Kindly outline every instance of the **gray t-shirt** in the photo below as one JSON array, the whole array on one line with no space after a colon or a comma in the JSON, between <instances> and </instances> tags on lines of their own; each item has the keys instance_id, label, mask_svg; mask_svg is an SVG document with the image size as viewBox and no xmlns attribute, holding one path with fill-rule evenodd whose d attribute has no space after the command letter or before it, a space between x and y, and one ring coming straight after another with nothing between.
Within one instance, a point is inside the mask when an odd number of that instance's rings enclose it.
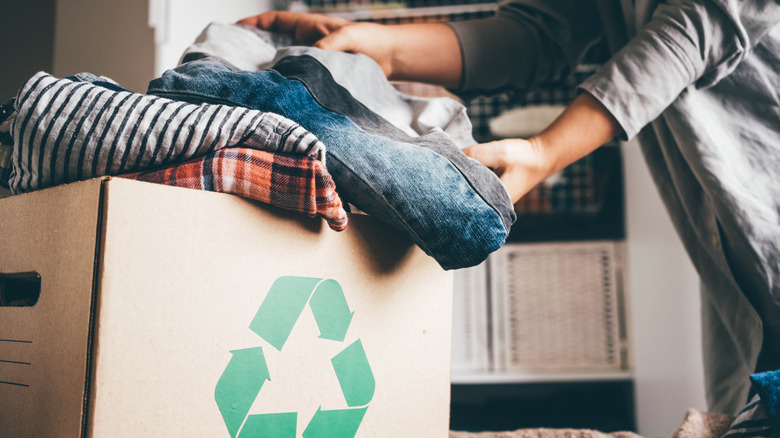
<instances>
[{"instance_id":1,"label":"gray t-shirt","mask_svg":"<svg viewBox=\"0 0 780 438\"><path fill-rule=\"evenodd\" d=\"M585 51L600 38L606 38L614 56L580 87L608 108L621 126L623 139L637 138L673 222L701 278L705 378L710 411L735 414L746 403L749 386L748 375L757 370L780 368L780 177L780 26L780 3L760 0L634 0L509 0L501 3L495 18L452 23L463 50L464 78L459 92L466 94L528 89L564 78L580 61Z\"/></svg>"}]
</instances>

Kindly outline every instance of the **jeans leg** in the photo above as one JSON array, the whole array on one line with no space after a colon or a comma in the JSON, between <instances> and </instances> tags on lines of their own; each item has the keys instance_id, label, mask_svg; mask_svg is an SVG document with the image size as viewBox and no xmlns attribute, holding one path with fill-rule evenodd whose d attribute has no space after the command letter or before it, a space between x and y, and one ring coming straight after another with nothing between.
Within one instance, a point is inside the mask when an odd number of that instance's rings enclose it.
<instances>
[{"instance_id":1,"label":"jeans leg","mask_svg":"<svg viewBox=\"0 0 780 438\"><path fill-rule=\"evenodd\" d=\"M285 78L275 71L235 72L218 63L194 61L167 72L150 83L149 93L180 100L231 104L276 113L290 118L315 134L327 147L328 167L341 197L366 212L406 232L416 244L433 257L447 270L477 265L504 243L508 231L498 213L478 194L459 170L447 159L427 148L367 133L344 116L328 110L319 105L302 83Z\"/></svg>"}]
</instances>

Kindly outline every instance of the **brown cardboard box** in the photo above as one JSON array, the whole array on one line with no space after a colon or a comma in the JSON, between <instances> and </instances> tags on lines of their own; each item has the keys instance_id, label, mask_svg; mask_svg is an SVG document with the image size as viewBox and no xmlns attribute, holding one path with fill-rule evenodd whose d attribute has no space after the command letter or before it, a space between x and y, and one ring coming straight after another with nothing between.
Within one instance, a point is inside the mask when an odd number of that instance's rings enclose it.
<instances>
[{"instance_id":1,"label":"brown cardboard box","mask_svg":"<svg viewBox=\"0 0 780 438\"><path fill-rule=\"evenodd\" d=\"M40 291L36 303L34 277L5 277L0 308L0 437L119 437L352 436L365 437L446 437L448 432L452 279L449 274L397 232L367 217L351 216L348 230L337 234L323 223L228 195L175 188L105 177L0 200L0 274L39 273Z\"/></svg>"}]
</instances>

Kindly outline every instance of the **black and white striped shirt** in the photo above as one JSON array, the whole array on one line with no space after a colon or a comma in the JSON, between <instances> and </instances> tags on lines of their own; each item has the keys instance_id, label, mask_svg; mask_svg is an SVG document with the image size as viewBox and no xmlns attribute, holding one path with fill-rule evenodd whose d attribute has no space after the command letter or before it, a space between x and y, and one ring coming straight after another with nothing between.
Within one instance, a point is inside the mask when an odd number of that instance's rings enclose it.
<instances>
[{"instance_id":1,"label":"black and white striped shirt","mask_svg":"<svg viewBox=\"0 0 780 438\"><path fill-rule=\"evenodd\" d=\"M311 133L293 121L277 114L231 106L207 104L197 105L126 91L115 91L92 83L55 78L41 71L25 83L17 96L15 106L17 113L11 129L14 146L11 155L9 185L12 193L19 193L103 175L112 175L149 169L187 160L217 149L239 145L274 152L308 155L325 160L325 146Z\"/></svg>"}]
</instances>

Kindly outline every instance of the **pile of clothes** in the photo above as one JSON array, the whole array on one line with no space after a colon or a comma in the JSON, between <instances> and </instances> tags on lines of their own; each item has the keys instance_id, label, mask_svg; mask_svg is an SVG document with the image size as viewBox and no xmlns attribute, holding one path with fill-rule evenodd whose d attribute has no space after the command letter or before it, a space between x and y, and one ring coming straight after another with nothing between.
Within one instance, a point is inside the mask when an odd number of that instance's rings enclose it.
<instances>
[{"instance_id":1,"label":"pile of clothes","mask_svg":"<svg viewBox=\"0 0 780 438\"><path fill-rule=\"evenodd\" d=\"M237 194L325 220L334 231L347 227L347 210L360 210L401 230L446 270L474 266L503 245L516 215L506 190L492 171L466 156L461 149L474 143L464 105L451 98L418 98L399 93L386 79L376 62L362 55L323 51L312 47L291 46L283 39L259 30L238 25L211 24L186 52L180 65L150 82L146 94L132 93L110 79L86 73L58 79L42 71L26 81L15 98L0 108L0 182L16 194L104 175L113 175L169 185Z\"/></svg>"}]
</instances>

